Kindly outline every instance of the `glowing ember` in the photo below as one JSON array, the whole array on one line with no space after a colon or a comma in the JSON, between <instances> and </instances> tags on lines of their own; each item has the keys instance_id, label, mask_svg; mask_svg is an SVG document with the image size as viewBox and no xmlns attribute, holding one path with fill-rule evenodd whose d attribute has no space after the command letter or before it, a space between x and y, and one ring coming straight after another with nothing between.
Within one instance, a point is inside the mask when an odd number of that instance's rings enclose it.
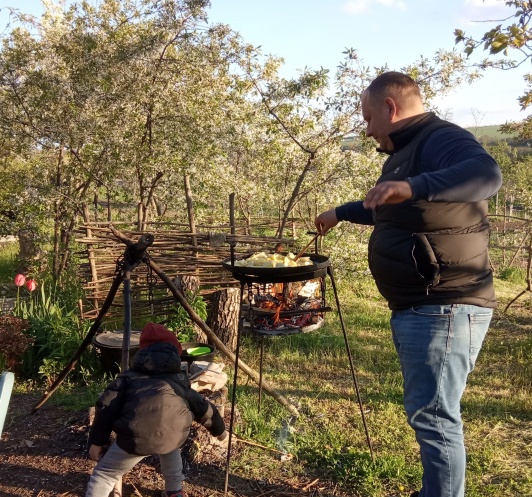
<instances>
[{"instance_id":1,"label":"glowing ember","mask_svg":"<svg viewBox=\"0 0 532 497\"><path fill-rule=\"evenodd\" d=\"M252 312L250 316L255 331L262 334L297 333L301 331L310 331L320 326L324 317L323 300L320 295L321 285L321 280L317 279L304 282L282 283L255 285L250 296Z\"/></svg>"}]
</instances>

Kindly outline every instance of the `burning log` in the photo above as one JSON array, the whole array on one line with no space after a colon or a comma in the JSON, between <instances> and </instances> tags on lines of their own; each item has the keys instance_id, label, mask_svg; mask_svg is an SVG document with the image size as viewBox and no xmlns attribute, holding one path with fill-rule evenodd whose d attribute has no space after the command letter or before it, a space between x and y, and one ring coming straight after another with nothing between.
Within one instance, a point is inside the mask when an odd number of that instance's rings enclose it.
<instances>
[{"instance_id":1,"label":"burning log","mask_svg":"<svg viewBox=\"0 0 532 497\"><path fill-rule=\"evenodd\" d=\"M281 283L254 285L252 291L251 311L248 317L253 331L259 334L273 335L277 334L305 332L312 331L323 324L324 313L331 309L323 305L323 295L320 295L320 289L323 293L321 278L304 282Z\"/></svg>"}]
</instances>

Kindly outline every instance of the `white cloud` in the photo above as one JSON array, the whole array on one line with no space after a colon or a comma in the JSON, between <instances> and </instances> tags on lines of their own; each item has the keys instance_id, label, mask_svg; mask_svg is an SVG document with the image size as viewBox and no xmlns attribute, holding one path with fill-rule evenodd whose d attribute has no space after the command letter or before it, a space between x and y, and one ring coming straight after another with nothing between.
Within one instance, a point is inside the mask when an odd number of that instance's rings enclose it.
<instances>
[{"instance_id":1,"label":"white cloud","mask_svg":"<svg viewBox=\"0 0 532 497\"><path fill-rule=\"evenodd\" d=\"M345 11L351 14L358 14L369 10L369 7L372 5L379 4L388 7L402 10L406 9L406 5L403 1L399 0L347 0L343 7Z\"/></svg>"},{"instance_id":2,"label":"white cloud","mask_svg":"<svg viewBox=\"0 0 532 497\"><path fill-rule=\"evenodd\" d=\"M343 7L344 10L351 14L357 14L363 12L367 10L368 6L371 2L371 0L348 0Z\"/></svg>"}]
</instances>

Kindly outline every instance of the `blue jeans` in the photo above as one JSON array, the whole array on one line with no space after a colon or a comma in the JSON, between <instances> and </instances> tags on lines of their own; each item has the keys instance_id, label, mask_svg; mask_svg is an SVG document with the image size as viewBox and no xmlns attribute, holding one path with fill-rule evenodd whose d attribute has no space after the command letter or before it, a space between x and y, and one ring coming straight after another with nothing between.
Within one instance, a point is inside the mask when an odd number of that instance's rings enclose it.
<instances>
[{"instance_id":1,"label":"blue jeans","mask_svg":"<svg viewBox=\"0 0 532 497\"><path fill-rule=\"evenodd\" d=\"M420 497L463 497L465 485L465 451L460 406L460 401L465 388L468 375L473 369L491 320L493 310L472 305L455 304L451 305L425 305L401 311L392 311L391 326L394 342L399 358L404 381L404 404L409 424L415 431L417 441L420 447L421 460L424 470Z\"/></svg>"},{"instance_id":2,"label":"blue jeans","mask_svg":"<svg viewBox=\"0 0 532 497\"><path fill-rule=\"evenodd\" d=\"M128 453L119 448L117 444L113 443L109 449L97 463L90 478L85 497L107 497L114 487L119 478L130 470L146 456L139 456ZM162 473L165 481L165 490L180 490L182 487L182 482L184 478L182 472L182 461L180 448L167 454L159 455Z\"/></svg>"}]
</instances>

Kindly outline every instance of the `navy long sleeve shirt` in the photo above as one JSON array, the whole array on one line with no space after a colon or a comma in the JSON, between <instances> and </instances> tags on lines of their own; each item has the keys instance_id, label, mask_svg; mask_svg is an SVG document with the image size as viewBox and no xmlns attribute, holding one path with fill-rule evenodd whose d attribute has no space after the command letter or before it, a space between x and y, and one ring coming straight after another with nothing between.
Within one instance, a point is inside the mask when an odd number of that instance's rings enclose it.
<instances>
[{"instance_id":1,"label":"navy long sleeve shirt","mask_svg":"<svg viewBox=\"0 0 532 497\"><path fill-rule=\"evenodd\" d=\"M489 198L495 194L501 185L502 177L498 164L478 142L473 134L464 129L452 127L437 130L427 139L420 152L419 162L420 174L409 179L413 194L412 200L427 200L433 202L472 202ZM337 207L335 210L338 221L348 221L359 224L373 225L374 221L371 209L364 208L363 201L353 201Z\"/></svg>"}]
</instances>

